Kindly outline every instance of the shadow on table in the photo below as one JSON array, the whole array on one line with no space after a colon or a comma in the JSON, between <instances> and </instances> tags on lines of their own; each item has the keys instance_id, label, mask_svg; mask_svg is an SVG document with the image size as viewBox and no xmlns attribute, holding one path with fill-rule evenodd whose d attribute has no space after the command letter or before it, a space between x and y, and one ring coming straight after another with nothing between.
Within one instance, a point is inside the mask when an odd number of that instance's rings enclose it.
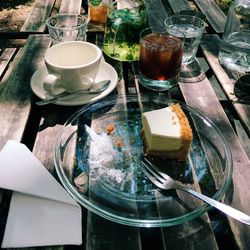
<instances>
[{"instance_id":1,"label":"shadow on table","mask_svg":"<svg viewBox=\"0 0 250 250\"><path fill-rule=\"evenodd\" d=\"M179 79L180 82L187 83L193 83L201 81L205 79L206 77L205 73L203 72L199 63L196 58L194 61L189 64L183 65L182 65L180 74Z\"/></svg>"}]
</instances>

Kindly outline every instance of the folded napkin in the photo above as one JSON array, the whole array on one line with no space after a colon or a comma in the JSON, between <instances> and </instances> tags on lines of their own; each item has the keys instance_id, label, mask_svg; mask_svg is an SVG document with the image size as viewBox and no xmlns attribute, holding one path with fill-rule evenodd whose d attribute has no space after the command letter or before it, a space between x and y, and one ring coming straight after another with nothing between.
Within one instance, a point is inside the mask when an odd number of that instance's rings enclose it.
<instances>
[{"instance_id":1,"label":"folded napkin","mask_svg":"<svg viewBox=\"0 0 250 250\"><path fill-rule=\"evenodd\" d=\"M25 145L9 140L0 153L0 188L8 189L14 191L11 200L8 217L1 248L41 246L73 244L78 245L82 243L81 207L76 202L47 170Z\"/></svg>"}]
</instances>

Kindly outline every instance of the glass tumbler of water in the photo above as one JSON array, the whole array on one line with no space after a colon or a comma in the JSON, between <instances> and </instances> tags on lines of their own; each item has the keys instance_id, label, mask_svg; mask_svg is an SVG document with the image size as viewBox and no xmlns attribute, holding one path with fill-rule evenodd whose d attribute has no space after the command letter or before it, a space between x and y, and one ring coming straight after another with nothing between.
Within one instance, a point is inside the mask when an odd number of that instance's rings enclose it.
<instances>
[{"instance_id":1,"label":"glass tumbler of water","mask_svg":"<svg viewBox=\"0 0 250 250\"><path fill-rule=\"evenodd\" d=\"M220 48L219 55L219 59L220 63L233 72L238 73L245 73L250 72L250 0L235 0L231 5L229 10Z\"/></svg>"},{"instance_id":2,"label":"glass tumbler of water","mask_svg":"<svg viewBox=\"0 0 250 250\"><path fill-rule=\"evenodd\" d=\"M205 21L196 16L184 15L174 15L169 17L164 21L164 23L165 27L168 32L173 35L175 35L176 30L178 30L182 32L185 36L184 47L184 53L183 57L182 64L188 64L194 61L200 42L205 29Z\"/></svg>"},{"instance_id":3,"label":"glass tumbler of water","mask_svg":"<svg viewBox=\"0 0 250 250\"><path fill-rule=\"evenodd\" d=\"M49 18L46 20L46 24L48 28L49 33L52 39L53 45L57 44L61 42L70 41L85 41L87 34L86 36L88 22L88 18L85 16L76 14L60 13L55 15L54 15Z\"/></svg>"}]
</instances>

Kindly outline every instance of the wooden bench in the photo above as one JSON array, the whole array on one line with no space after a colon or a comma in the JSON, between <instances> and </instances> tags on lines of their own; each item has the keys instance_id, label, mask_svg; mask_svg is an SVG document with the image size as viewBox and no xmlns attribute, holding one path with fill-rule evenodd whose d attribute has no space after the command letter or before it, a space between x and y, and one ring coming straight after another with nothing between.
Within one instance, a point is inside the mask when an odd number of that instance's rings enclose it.
<instances>
[{"instance_id":1,"label":"wooden bench","mask_svg":"<svg viewBox=\"0 0 250 250\"><path fill-rule=\"evenodd\" d=\"M8 49L4 49L0 50L0 79L2 78L10 63L13 58L13 55L14 57L16 51L18 50L14 48L6 48Z\"/></svg>"},{"instance_id":2,"label":"wooden bench","mask_svg":"<svg viewBox=\"0 0 250 250\"><path fill-rule=\"evenodd\" d=\"M226 17L222 10L219 7L214 0L205 0L207 1L199 0L190 1L186 0L170 0L167 2L169 2L171 6L174 13L175 13L181 10L185 10L187 9L192 10L196 10L200 11L205 15L210 27L213 28L214 32L219 33L223 33L226 20Z\"/></svg>"},{"instance_id":3,"label":"wooden bench","mask_svg":"<svg viewBox=\"0 0 250 250\"><path fill-rule=\"evenodd\" d=\"M45 32L46 30L46 20L50 15L52 13L53 7L56 1L57 0L36 0L33 7L31 12L25 22L21 29L21 31L28 32ZM61 5L59 11L61 13L65 13L80 14L81 10L81 5L82 1L81 0L77 0L73 1L61 0Z\"/></svg>"}]
</instances>

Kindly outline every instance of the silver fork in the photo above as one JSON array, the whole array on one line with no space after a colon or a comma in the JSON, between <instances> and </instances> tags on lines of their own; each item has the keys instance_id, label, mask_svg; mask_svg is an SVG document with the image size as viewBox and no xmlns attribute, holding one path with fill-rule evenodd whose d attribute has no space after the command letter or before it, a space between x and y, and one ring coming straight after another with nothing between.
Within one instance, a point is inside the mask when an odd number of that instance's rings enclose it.
<instances>
[{"instance_id":1,"label":"silver fork","mask_svg":"<svg viewBox=\"0 0 250 250\"><path fill-rule=\"evenodd\" d=\"M250 225L250 216L242 212L222 203L213 199L193 190L186 187L181 183L176 181L166 174L161 171L154 165L148 160L146 158L142 157L141 161L142 163L140 167L142 171L147 177L151 182L161 189L165 190L172 189L178 189L192 194L205 202L221 211L235 219L245 224Z\"/></svg>"}]
</instances>

